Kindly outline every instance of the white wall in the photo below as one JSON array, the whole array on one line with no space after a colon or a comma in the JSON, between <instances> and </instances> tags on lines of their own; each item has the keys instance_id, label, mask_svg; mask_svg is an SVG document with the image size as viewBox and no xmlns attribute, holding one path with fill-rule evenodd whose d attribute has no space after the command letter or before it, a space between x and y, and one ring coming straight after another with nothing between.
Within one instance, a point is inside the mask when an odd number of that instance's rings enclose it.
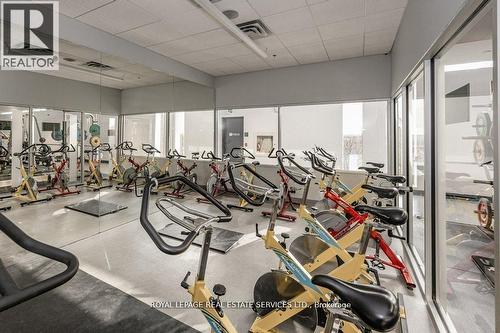
<instances>
[{"instance_id":1,"label":"white wall","mask_svg":"<svg viewBox=\"0 0 500 333\"><path fill-rule=\"evenodd\" d=\"M403 16L399 30L392 49L392 91L395 92L403 81L412 71L432 45L445 30L450 23L467 1L468 0L410 0Z\"/></svg>"},{"instance_id":2,"label":"white wall","mask_svg":"<svg viewBox=\"0 0 500 333\"><path fill-rule=\"evenodd\" d=\"M119 115L121 107L121 95L120 90L100 86L88 83L72 80L36 73L20 71L0 71L0 104L32 105L71 110L98 113Z\"/></svg>"},{"instance_id":3,"label":"white wall","mask_svg":"<svg viewBox=\"0 0 500 333\"><path fill-rule=\"evenodd\" d=\"M186 81L180 81L173 84L170 83L122 90L121 99L121 106L122 114L133 114L148 113L165 112L174 110L179 111L187 111L205 109L214 109L214 92L213 88Z\"/></svg>"},{"instance_id":4,"label":"white wall","mask_svg":"<svg viewBox=\"0 0 500 333\"><path fill-rule=\"evenodd\" d=\"M391 94L391 57L383 55L356 58L337 61L305 65L247 73L218 77L215 82L216 92L216 102L218 107L258 106L340 101L348 101L389 98Z\"/></svg>"}]
</instances>

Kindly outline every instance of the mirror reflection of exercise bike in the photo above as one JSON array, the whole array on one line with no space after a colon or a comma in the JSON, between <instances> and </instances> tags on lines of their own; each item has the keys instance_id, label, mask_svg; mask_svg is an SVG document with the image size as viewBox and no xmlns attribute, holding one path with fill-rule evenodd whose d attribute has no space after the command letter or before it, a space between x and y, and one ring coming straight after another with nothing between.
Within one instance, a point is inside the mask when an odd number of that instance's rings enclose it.
<instances>
[{"instance_id":1,"label":"mirror reflection of exercise bike","mask_svg":"<svg viewBox=\"0 0 500 333\"><path fill-rule=\"evenodd\" d=\"M209 166L211 170L211 173L207 181L206 186L207 191L215 198L225 193L229 192L227 185L229 181L227 174L227 166L230 159L229 154L224 155L222 158L216 157L212 151L207 152L203 151L200 159L206 160L210 160ZM203 202L208 203L205 198L197 198L197 202Z\"/></svg>"},{"instance_id":2,"label":"mirror reflection of exercise bike","mask_svg":"<svg viewBox=\"0 0 500 333\"><path fill-rule=\"evenodd\" d=\"M94 142L93 148L85 150L84 153L87 154L88 161L89 173L85 181L87 188L96 191L106 188L112 187L112 184L105 184L100 168L100 163L101 151L109 151L112 149L108 143L99 143L97 146Z\"/></svg>"},{"instance_id":3,"label":"mirror reflection of exercise bike","mask_svg":"<svg viewBox=\"0 0 500 333\"><path fill-rule=\"evenodd\" d=\"M127 159L127 157L124 151L127 150L131 142L125 141L115 147L116 154L114 153L112 148L109 152L113 168L109 176L109 180L112 181L114 180L117 184L122 184L124 178L125 168L123 165Z\"/></svg>"},{"instance_id":4,"label":"mirror reflection of exercise bike","mask_svg":"<svg viewBox=\"0 0 500 333\"><path fill-rule=\"evenodd\" d=\"M197 167L197 163L193 162L189 167L184 164L181 159L187 156L182 155L175 149L174 149L171 156L176 159L177 166L177 170L175 176L182 176L188 179L193 183L197 184L197 174L192 171ZM172 192L164 192L165 196L183 199L185 197L184 193L191 190L189 188L184 192L185 183L178 181L174 181L172 184Z\"/></svg>"},{"instance_id":5,"label":"mirror reflection of exercise bike","mask_svg":"<svg viewBox=\"0 0 500 333\"><path fill-rule=\"evenodd\" d=\"M68 153L72 153L76 151L75 147L71 144L69 145L63 145L57 150L50 153L52 161L52 166L54 174L49 174L48 179L49 186L41 191L55 190L57 192L52 196L63 196L73 194L78 194L82 192L76 188L72 189L70 188L68 171L69 161Z\"/></svg>"},{"instance_id":6,"label":"mirror reflection of exercise bike","mask_svg":"<svg viewBox=\"0 0 500 333\"><path fill-rule=\"evenodd\" d=\"M37 158L42 158L44 159L52 154L49 146L45 144L32 144L18 153L14 153L14 156L19 159L20 167L20 171L22 179L20 184L14 193L13 197L21 201L21 206L25 206L34 203L50 201L54 197L49 194L41 194L38 188L38 183L34 176L33 168L29 168L29 156L32 155L35 162ZM31 171L27 171L25 164L28 164L28 169Z\"/></svg>"},{"instance_id":7,"label":"mirror reflection of exercise bike","mask_svg":"<svg viewBox=\"0 0 500 333\"><path fill-rule=\"evenodd\" d=\"M261 162L255 161L255 156L249 151L244 147L235 147L231 150L230 155L233 160L241 161L242 163L246 163L246 159L252 160L251 166L255 172L257 166L259 166ZM228 208L240 210L246 212L253 212L253 208L249 207L248 203L245 199L240 197L238 205L230 204L227 205ZM240 178L248 184L253 184L254 174L247 172L245 168L241 168L240 174Z\"/></svg>"},{"instance_id":8,"label":"mirror reflection of exercise bike","mask_svg":"<svg viewBox=\"0 0 500 333\"><path fill-rule=\"evenodd\" d=\"M231 213L227 208L199 186L183 176L175 176L158 180L152 178L145 186L141 207L140 220L142 226L160 251L169 255L180 255L188 249L198 235L204 234L204 239L201 251L200 262L197 276L194 285L187 283L191 273L187 273L180 285L187 290L192 297L192 302L201 305L199 309L207 320L213 332L234 333L238 332L223 309L220 298L226 294L226 287L221 284L216 284L213 289L213 293L207 289L205 281L210 245L212 237L212 224L231 221ZM382 332L391 330L399 323L400 311L398 300L393 293L379 286L361 285L352 284L327 275L318 275L311 277L305 272L305 276L310 278L308 284L302 287L311 291L304 293L305 299L294 299L298 302L303 301L310 305L321 302L330 302L341 306L326 307L327 316L324 333L341 333L367 332L371 329ZM148 216L149 194L152 188L158 184L163 184L176 181L182 182L188 187L201 195L222 213L218 216L199 211L168 198L158 199L156 204L160 211L171 221L186 229L186 238L178 245L173 246L165 242L151 223ZM290 315L299 313L305 309L284 306L283 309L277 309L267 314L260 314L248 331L258 333L275 331L278 325L287 319ZM275 250L278 255L288 256L283 244L277 241ZM288 333L297 332L310 332L314 330L304 330L298 324L294 327L283 331ZM273 229L278 207L275 203L269 229ZM187 215L183 217L177 217L169 210L172 206ZM273 234L274 230L270 230L264 238L269 237ZM273 314L283 317L273 321ZM295 280L288 272L288 281ZM341 305L350 303L350 308ZM285 262L288 268L291 263ZM322 294L323 299L316 296ZM165 201L169 206L162 205ZM306 309L315 308L311 306Z\"/></svg>"},{"instance_id":9,"label":"mirror reflection of exercise bike","mask_svg":"<svg viewBox=\"0 0 500 333\"><path fill-rule=\"evenodd\" d=\"M135 160L134 153L137 149L133 147L132 143L128 141L127 145L122 148L123 151L128 151L128 155L127 160L130 165L124 172L123 177L123 182L120 186L116 186L117 190L128 192L132 192L134 189L137 195L137 180L141 177L147 178L147 170L148 158L142 163L140 163Z\"/></svg>"}]
</instances>

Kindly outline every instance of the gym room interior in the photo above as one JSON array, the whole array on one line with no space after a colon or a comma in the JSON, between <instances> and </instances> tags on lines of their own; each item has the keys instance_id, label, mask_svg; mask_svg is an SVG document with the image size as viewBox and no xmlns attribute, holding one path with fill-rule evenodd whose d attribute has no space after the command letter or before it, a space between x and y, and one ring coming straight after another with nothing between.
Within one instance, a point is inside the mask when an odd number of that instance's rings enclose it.
<instances>
[{"instance_id":1,"label":"gym room interior","mask_svg":"<svg viewBox=\"0 0 500 333\"><path fill-rule=\"evenodd\" d=\"M0 332L24 332L329 333L385 332L408 333L460 332L479 333L500 331L500 277L495 262L500 253L499 219L494 214L500 207L500 172L499 89L500 0L72 0L46 1L0 0Z\"/></svg>"}]
</instances>

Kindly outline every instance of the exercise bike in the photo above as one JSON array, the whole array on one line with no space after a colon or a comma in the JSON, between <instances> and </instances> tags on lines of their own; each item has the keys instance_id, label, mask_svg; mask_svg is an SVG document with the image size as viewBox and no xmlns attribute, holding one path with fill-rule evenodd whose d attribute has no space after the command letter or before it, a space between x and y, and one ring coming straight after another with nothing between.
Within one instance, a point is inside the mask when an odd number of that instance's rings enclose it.
<instances>
[{"instance_id":1,"label":"exercise bike","mask_svg":"<svg viewBox=\"0 0 500 333\"><path fill-rule=\"evenodd\" d=\"M283 187L283 191L282 196L279 203L279 207L280 207L277 218L283 220L290 222L295 222L297 216L287 213L290 207L293 211L297 210L293 203L291 196L292 193L296 193L296 189L290 186L289 178L281 169L277 172L280 178L281 187ZM277 159L281 155L288 155L284 149L277 149L273 156L274 148L268 153L268 158ZM271 216L272 212L270 211L263 211L261 214L266 217Z\"/></svg>"},{"instance_id":2,"label":"exercise bike","mask_svg":"<svg viewBox=\"0 0 500 333\"><path fill-rule=\"evenodd\" d=\"M491 200L485 197L481 197L479 201L477 209L474 211L477 215L479 225L487 231L490 232L494 232L494 212L492 203L493 199ZM476 184L490 185L492 188L494 184L492 180L472 180ZM493 161L489 161L480 165L486 167L492 164Z\"/></svg>"},{"instance_id":3,"label":"exercise bike","mask_svg":"<svg viewBox=\"0 0 500 333\"><path fill-rule=\"evenodd\" d=\"M20 166L20 171L22 179L20 184L14 193L13 197L21 201L21 207L35 203L49 201L53 199L53 196L49 194L42 195L38 188L38 184L34 177L32 169L28 172L25 166L25 160L29 165L29 155L32 154L35 160L38 157L45 158L51 154L51 150L49 146L45 144L32 144L18 153L14 153L14 156L19 158Z\"/></svg>"},{"instance_id":4,"label":"exercise bike","mask_svg":"<svg viewBox=\"0 0 500 333\"><path fill-rule=\"evenodd\" d=\"M387 231L388 237L404 240L404 237L397 236L393 231L395 227L404 225L407 221L408 217L406 212L402 209L390 207L377 207L365 205L352 206L347 202L327 184L324 194L324 199L334 203L337 209L324 210L315 214L315 216L329 233L338 240L341 240L351 233L352 228L367 223L369 215L374 216L374 228L370 233L370 238L375 241L376 250L374 256L367 256L374 267L383 270L387 266L397 269L400 273L408 289L414 289L416 286L409 270L401 257L394 252L381 233ZM313 169L332 178L334 171L318 164L318 160L314 153L310 152L308 154ZM399 192L394 188L376 188L378 194L395 199ZM387 256L388 260L385 260L380 257L380 249Z\"/></svg>"},{"instance_id":5,"label":"exercise bike","mask_svg":"<svg viewBox=\"0 0 500 333\"><path fill-rule=\"evenodd\" d=\"M18 286L0 258L0 312L1 312L34 298L60 286L69 281L77 273L79 264L77 258L72 254L68 252L40 242L32 238L26 234L14 223L2 214L0 214L0 231L15 243L27 251L38 255L61 263L66 266L65 270L51 277L41 280L37 278L37 282L29 285L21 284L22 288Z\"/></svg>"},{"instance_id":6,"label":"exercise bike","mask_svg":"<svg viewBox=\"0 0 500 333\"><path fill-rule=\"evenodd\" d=\"M128 141L124 141L115 147L116 155L114 154L112 148L109 152L112 162L113 168L109 176L109 180L111 181L115 180L117 184L122 184L124 178L125 168L123 165L127 159L126 154L125 156L124 150L128 150L129 147L132 143Z\"/></svg>"},{"instance_id":7,"label":"exercise bike","mask_svg":"<svg viewBox=\"0 0 500 333\"><path fill-rule=\"evenodd\" d=\"M172 157L177 159L177 167L176 176L182 176L188 178L192 183L197 183L197 174L192 171L198 166L195 161L192 165L188 168L181 160L181 158L185 158L187 156L181 155L175 148L172 152ZM172 192L164 192L165 196L183 199L185 191L183 191L185 185L183 182L175 181L172 184Z\"/></svg>"},{"instance_id":8,"label":"exercise bike","mask_svg":"<svg viewBox=\"0 0 500 333\"><path fill-rule=\"evenodd\" d=\"M263 240L266 248L275 253L280 261L279 268L261 276L256 283L254 289L254 310L258 315L249 332L266 332L279 331L290 332L295 328L299 328L301 332L313 332L319 324L318 309L315 305L332 300L330 290L324 288L326 284L317 284L319 277L312 277L311 273L314 269L309 269L299 261L287 246L286 241L290 236L285 233L281 233L282 241L277 236L274 231L279 209L279 203L283 188L278 188L271 182L257 173L253 173L265 186L247 185L243 180L235 178L233 173L236 168L243 167L252 172L250 166L243 164L232 164L229 168L229 174L234 190L251 204L257 206L263 205L268 198L273 201L272 212L266 233L261 235L256 224L256 236ZM311 216L305 221L316 233L317 237L328 242L331 251L340 257L338 266L329 271L327 275L319 275L328 281L335 281L344 285L355 286L346 282L338 281L356 281L367 284L376 283L369 273L365 261L365 254L372 228L369 223L361 228L363 237L358 252L354 254L349 253ZM352 317L346 316L342 326L342 332L360 332L359 327L353 322ZM398 322L399 314L396 305L392 326ZM372 285L358 287L374 290L384 290ZM331 318L328 318L326 328L331 328ZM258 199L252 199L247 193L252 192ZM393 294L392 299L397 302L396 298ZM389 329L379 327L382 331ZM337 327L336 332L341 328Z\"/></svg>"},{"instance_id":9,"label":"exercise bike","mask_svg":"<svg viewBox=\"0 0 500 333\"><path fill-rule=\"evenodd\" d=\"M211 173L207 181L206 186L207 192L209 192L213 197L217 197L225 193L229 192L227 186L229 180L226 176L227 170L227 164L229 161L229 155L224 155L222 158L216 157L210 150L207 154L204 150L200 158L206 160L212 160L209 164L210 170L211 168ZM203 202L208 203L204 198L197 198L197 202Z\"/></svg>"},{"instance_id":10,"label":"exercise bike","mask_svg":"<svg viewBox=\"0 0 500 333\"><path fill-rule=\"evenodd\" d=\"M133 153L138 150L133 147L131 142L128 142L126 146L123 147L123 150L127 150L129 154L127 159L130 164L129 168L126 169L123 176L123 182L120 186L116 186L116 189L121 191L130 192L134 191L137 197L139 196L137 188L137 181L140 177L147 179L149 176L147 167L149 163L150 154L154 153L148 149L149 147L143 145L143 149L147 155L146 160L142 163L138 163L135 159ZM132 190L131 186L135 187Z\"/></svg>"},{"instance_id":11,"label":"exercise bike","mask_svg":"<svg viewBox=\"0 0 500 333\"><path fill-rule=\"evenodd\" d=\"M230 153L231 158L235 160L239 160L243 163L246 163L246 159L252 159L251 165L254 170L260 165L261 162L255 161L255 156L249 151L244 147L234 147ZM253 212L253 208L249 207L247 201L240 197L238 205L230 204L225 205L231 209L235 209L240 210L246 212ZM244 180L247 184L253 184L254 175L246 172L243 167L240 172L240 178Z\"/></svg>"},{"instance_id":12,"label":"exercise bike","mask_svg":"<svg viewBox=\"0 0 500 333\"><path fill-rule=\"evenodd\" d=\"M47 188L40 191L56 190L56 193L52 195L55 197L81 193L81 191L76 188L76 185L74 189L70 189L69 184L69 176L67 172L68 163L69 163L68 153L76 152L75 148L72 144L60 146L62 147L57 150L51 152L52 164L54 175L49 175L48 180L49 184Z\"/></svg>"},{"instance_id":13,"label":"exercise bike","mask_svg":"<svg viewBox=\"0 0 500 333\"><path fill-rule=\"evenodd\" d=\"M208 261L209 250L212 236L212 224L231 221L231 214L229 210L199 186L183 176L175 176L158 180L152 179L146 184L141 206L140 220L142 226L159 250L168 255L179 255L186 251L198 235L204 234L204 240L202 244L199 268L194 285L189 285L188 280L192 273L188 272L182 281L181 286L191 294L193 304L199 304L198 308L202 313L209 324L212 332L229 333L238 333L237 329L225 313L220 298L226 294L226 286L217 283L213 289L213 295L206 286L205 279ZM351 305L348 311L345 306L333 306L328 311L324 333L335 333L366 332L371 329L383 332L388 331L396 326L400 317L400 309L398 300L393 293L379 286L361 286L341 281L333 277L325 275L319 275L309 278L311 287L324 297L322 301L318 296L314 299L317 303L329 301L333 304L341 305L343 302ZM160 211L170 220L186 229L186 238L181 244L173 246L165 242L151 223L148 216L149 194L154 186L179 181L205 198L223 214L218 216L199 211L167 198L157 200L156 204ZM248 332L256 333L267 333L275 330L254 323ZM176 216L169 211L172 206L188 215L181 218ZM293 307L293 312L300 313L303 309L290 305L290 308L280 309L284 316L288 314L289 309ZM286 252L279 243L280 251ZM169 206L165 206L162 202L166 202ZM289 280L293 279L290 275Z\"/></svg>"},{"instance_id":14,"label":"exercise bike","mask_svg":"<svg viewBox=\"0 0 500 333\"><path fill-rule=\"evenodd\" d=\"M98 145L94 143L94 147L92 149L88 149L84 151L88 158L89 174L86 180L86 187L94 191L98 191L105 188L111 188L113 184L104 184L103 176L100 170L100 164L99 160L101 151L111 151L111 148L108 143L99 143Z\"/></svg>"}]
</instances>

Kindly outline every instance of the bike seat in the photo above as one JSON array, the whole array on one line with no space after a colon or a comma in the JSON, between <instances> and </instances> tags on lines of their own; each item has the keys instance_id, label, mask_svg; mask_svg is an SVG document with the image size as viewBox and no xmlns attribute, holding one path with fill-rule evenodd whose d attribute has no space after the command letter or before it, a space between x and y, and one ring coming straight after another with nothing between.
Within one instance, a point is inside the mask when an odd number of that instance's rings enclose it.
<instances>
[{"instance_id":1,"label":"bike seat","mask_svg":"<svg viewBox=\"0 0 500 333\"><path fill-rule=\"evenodd\" d=\"M344 302L350 304L350 308L355 315L365 324L371 329L375 331L385 332L391 330L398 323L400 316L399 302L395 295L390 291L380 286L348 283L327 275L315 275L311 281L316 285L329 289Z\"/></svg>"},{"instance_id":2,"label":"bike seat","mask_svg":"<svg viewBox=\"0 0 500 333\"><path fill-rule=\"evenodd\" d=\"M367 162L366 163L366 164L371 165L377 168L379 168L379 169L384 167L385 165L383 163Z\"/></svg>"},{"instance_id":3,"label":"bike seat","mask_svg":"<svg viewBox=\"0 0 500 333\"><path fill-rule=\"evenodd\" d=\"M389 225L398 226L403 225L407 222L408 218L408 214L404 209L395 207L377 207L365 205L358 205L353 208L360 213L368 213L380 219L384 223Z\"/></svg>"},{"instance_id":4,"label":"bike seat","mask_svg":"<svg viewBox=\"0 0 500 333\"><path fill-rule=\"evenodd\" d=\"M252 161L251 164L255 166L259 166L260 164L260 162L258 161Z\"/></svg>"},{"instance_id":5,"label":"bike seat","mask_svg":"<svg viewBox=\"0 0 500 333\"><path fill-rule=\"evenodd\" d=\"M396 198L399 193L399 192L396 188L390 187L380 187L367 184L363 184L361 187L376 194L379 198L392 199Z\"/></svg>"},{"instance_id":6,"label":"bike seat","mask_svg":"<svg viewBox=\"0 0 500 333\"><path fill-rule=\"evenodd\" d=\"M359 170L363 170L370 174L379 173L380 171L380 169L376 167L367 167L363 166L358 168Z\"/></svg>"},{"instance_id":7,"label":"bike seat","mask_svg":"<svg viewBox=\"0 0 500 333\"><path fill-rule=\"evenodd\" d=\"M376 177L379 178L384 179L394 184L394 185L398 184L402 184L406 183L406 177L399 175L392 175L380 174Z\"/></svg>"}]
</instances>

